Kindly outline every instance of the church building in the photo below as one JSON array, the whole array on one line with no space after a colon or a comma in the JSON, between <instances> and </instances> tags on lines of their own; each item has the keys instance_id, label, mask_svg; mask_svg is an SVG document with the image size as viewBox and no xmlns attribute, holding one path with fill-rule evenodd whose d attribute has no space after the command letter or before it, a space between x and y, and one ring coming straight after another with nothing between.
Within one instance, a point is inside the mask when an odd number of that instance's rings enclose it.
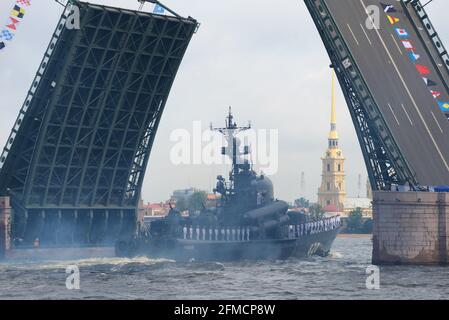
<instances>
[{"instance_id":1,"label":"church building","mask_svg":"<svg viewBox=\"0 0 449 320\"><path fill-rule=\"evenodd\" d=\"M318 192L318 203L324 208L326 212L344 212L344 205L346 196L345 179L345 159L339 145L339 136L337 130L336 112L335 91L335 77L333 72L332 77L332 90L331 113L331 128L328 139L328 147L322 160L322 182Z\"/></svg>"}]
</instances>

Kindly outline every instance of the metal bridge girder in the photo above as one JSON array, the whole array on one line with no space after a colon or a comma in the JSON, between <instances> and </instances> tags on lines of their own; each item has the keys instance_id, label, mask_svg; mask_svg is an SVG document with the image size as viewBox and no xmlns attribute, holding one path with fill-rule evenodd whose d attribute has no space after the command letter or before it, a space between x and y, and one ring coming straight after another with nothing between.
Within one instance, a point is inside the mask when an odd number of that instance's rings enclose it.
<instances>
[{"instance_id":1,"label":"metal bridge girder","mask_svg":"<svg viewBox=\"0 0 449 320\"><path fill-rule=\"evenodd\" d=\"M58 232L58 226L66 225L72 218L81 217L73 223L81 223L92 236L94 227L98 234L97 241L106 230L127 230L131 232L135 224L141 187L159 122L180 64L198 24L194 19L160 15L90 4L71 0L64 11L24 104L0 160L0 192L11 196L16 222L14 229L17 235L31 239L36 230ZM72 5L80 7L80 30L66 28L66 22ZM54 234L49 238L58 239L58 235ZM91 216L90 220L85 218L86 214ZM40 214L44 224L42 228Z\"/></svg>"},{"instance_id":2,"label":"metal bridge girder","mask_svg":"<svg viewBox=\"0 0 449 320\"><path fill-rule=\"evenodd\" d=\"M383 118L374 98L365 82L361 73L327 7L324 0L304 0L307 7L320 34L340 83L351 115L366 164L371 185L373 190L389 190L392 184L403 184L408 183L417 184L414 174L408 165Z\"/></svg>"}]
</instances>

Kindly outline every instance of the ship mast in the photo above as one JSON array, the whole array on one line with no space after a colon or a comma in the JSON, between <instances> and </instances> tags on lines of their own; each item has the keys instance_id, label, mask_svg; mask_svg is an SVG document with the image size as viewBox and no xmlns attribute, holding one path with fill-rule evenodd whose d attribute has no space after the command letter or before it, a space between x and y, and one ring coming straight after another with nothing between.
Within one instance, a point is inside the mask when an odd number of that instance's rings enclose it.
<instances>
[{"instance_id":1,"label":"ship mast","mask_svg":"<svg viewBox=\"0 0 449 320\"><path fill-rule=\"evenodd\" d=\"M214 128L211 123L210 130L213 131L219 132L227 139L227 148L222 146L222 155L228 155L232 160L232 170L230 174L230 179L232 183L235 177L245 165L248 166L248 161L244 160L244 156L249 154L249 147L245 146L243 151L239 150L238 145L239 147L237 135L240 133L251 129L251 122L245 127L238 127L235 121L232 113L232 109L233 108L229 107L229 112L225 122L225 127L219 128ZM233 188L231 186L231 191Z\"/></svg>"}]
</instances>

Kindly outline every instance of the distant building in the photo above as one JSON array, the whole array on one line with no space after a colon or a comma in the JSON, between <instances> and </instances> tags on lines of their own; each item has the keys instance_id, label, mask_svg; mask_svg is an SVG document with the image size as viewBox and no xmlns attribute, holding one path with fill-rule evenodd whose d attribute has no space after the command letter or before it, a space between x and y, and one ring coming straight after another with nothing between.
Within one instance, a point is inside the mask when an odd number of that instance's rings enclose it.
<instances>
[{"instance_id":1,"label":"distant building","mask_svg":"<svg viewBox=\"0 0 449 320\"><path fill-rule=\"evenodd\" d=\"M180 200L187 201L189 197L193 195L197 190L194 188L189 188L187 189L175 190L170 198L176 202Z\"/></svg>"},{"instance_id":2,"label":"distant building","mask_svg":"<svg viewBox=\"0 0 449 320\"><path fill-rule=\"evenodd\" d=\"M147 217L152 216L150 217L159 216L163 216L167 215L170 209L170 201L158 203L150 203L144 204L142 200L139 207L141 217L142 216Z\"/></svg>"},{"instance_id":3,"label":"distant building","mask_svg":"<svg viewBox=\"0 0 449 320\"><path fill-rule=\"evenodd\" d=\"M206 202L205 206L209 208L214 207L217 205L220 198L220 195L212 193L209 193L207 196Z\"/></svg>"},{"instance_id":4,"label":"distant building","mask_svg":"<svg viewBox=\"0 0 449 320\"><path fill-rule=\"evenodd\" d=\"M331 114L331 130L328 139L328 148L322 160L323 167L322 170L322 181L321 186L318 191L318 202L324 209L327 213L343 213L346 195L345 186L345 173L344 168L345 160L342 151L339 147L339 136L337 130L335 96L335 78L333 73L332 80L332 91Z\"/></svg>"},{"instance_id":5,"label":"distant building","mask_svg":"<svg viewBox=\"0 0 449 320\"><path fill-rule=\"evenodd\" d=\"M352 211L358 208L362 208L363 217L366 218L372 218L372 199L366 198L349 198L349 197L345 199L344 206L344 212L343 217L347 217Z\"/></svg>"}]
</instances>

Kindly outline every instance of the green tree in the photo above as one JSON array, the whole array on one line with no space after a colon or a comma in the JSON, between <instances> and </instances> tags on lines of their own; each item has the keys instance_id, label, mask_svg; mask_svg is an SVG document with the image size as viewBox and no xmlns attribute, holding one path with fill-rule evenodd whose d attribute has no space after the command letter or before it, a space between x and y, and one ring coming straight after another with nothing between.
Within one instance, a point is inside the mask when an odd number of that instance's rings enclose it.
<instances>
[{"instance_id":1,"label":"green tree","mask_svg":"<svg viewBox=\"0 0 449 320\"><path fill-rule=\"evenodd\" d=\"M368 219L364 222L363 227L364 232L368 233L372 233L373 231L373 221L372 219Z\"/></svg>"},{"instance_id":2,"label":"green tree","mask_svg":"<svg viewBox=\"0 0 449 320\"><path fill-rule=\"evenodd\" d=\"M310 201L306 199L303 197L300 198L295 200L295 202L294 202L296 207L303 208L309 208L310 206Z\"/></svg>"},{"instance_id":3,"label":"green tree","mask_svg":"<svg viewBox=\"0 0 449 320\"><path fill-rule=\"evenodd\" d=\"M309 215L312 219L317 220L323 219L325 212L322 206L318 204L312 204L309 208Z\"/></svg>"},{"instance_id":4,"label":"green tree","mask_svg":"<svg viewBox=\"0 0 449 320\"><path fill-rule=\"evenodd\" d=\"M347 226L348 230L353 231L357 231L361 229L363 225L362 223L363 219L363 212L361 208L356 208L356 209L350 212L348 216L347 222Z\"/></svg>"},{"instance_id":5,"label":"green tree","mask_svg":"<svg viewBox=\"0 0 449 320\"><path fill-rule=\"evenodd\" d=\"M176 201L176 208L181 212L188 210L188 203L185 198L180 198L180 199Z\"/></svg>"},{"instance_id":6,"label":"green tree","mask_svg":"<svg viewBox=\"0 0 449 320\"><path fill-rule=\"evenodd\" d=\"M188 206L190 213L190 214L194 214L200 211L204 208L205 203L207 199L207 193L204 191L196 191L189 197L188 202Z\"/></svg>"}]
</instances>

